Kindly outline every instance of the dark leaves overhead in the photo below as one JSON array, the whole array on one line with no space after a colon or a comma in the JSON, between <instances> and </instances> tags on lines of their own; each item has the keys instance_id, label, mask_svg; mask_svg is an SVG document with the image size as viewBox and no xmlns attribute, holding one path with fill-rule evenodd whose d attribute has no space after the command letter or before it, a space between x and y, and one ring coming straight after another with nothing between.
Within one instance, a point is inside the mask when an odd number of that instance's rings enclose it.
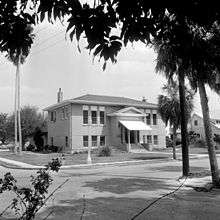
<instances>
[{"instance_id":1,"label":"dark leaves overhead","mask_svg":"<svg viewBox=\"0 0 220 220\"><path fill-rule=\"evenodd\" d=\"M22 63L29 53L33 40L34 35L32 34L33 30L32 24L33 26L35 23L35 15L31 15L18 7L17 1L10 1L4 0L0 2L0 9L1 7L0 16L0 50L6 53L8 57L13 63L17 64L19 53L21 56L21 61ZM23 7L27 3L23 0L21 7Z\"/></svg>"}]
</instances>

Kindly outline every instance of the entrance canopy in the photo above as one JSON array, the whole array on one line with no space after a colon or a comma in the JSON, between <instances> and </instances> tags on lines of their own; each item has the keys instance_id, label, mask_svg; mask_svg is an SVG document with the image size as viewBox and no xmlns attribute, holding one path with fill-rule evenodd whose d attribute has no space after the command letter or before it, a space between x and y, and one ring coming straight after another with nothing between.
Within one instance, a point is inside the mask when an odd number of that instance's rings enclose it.
<instances>
[{"instance_id":1,"label":"entrance canopy","mask_svg":"<svg viewBox=\"0 0 220 220\"><path fill-rule=\"evenodd\" d=\"M151 126L146 125L144 122L140 121L128 121L120 120L119 122L125 127L129 130L136 130L140 131L149 130L153 130L149 127Z\"/></svg>"}]
</instances>

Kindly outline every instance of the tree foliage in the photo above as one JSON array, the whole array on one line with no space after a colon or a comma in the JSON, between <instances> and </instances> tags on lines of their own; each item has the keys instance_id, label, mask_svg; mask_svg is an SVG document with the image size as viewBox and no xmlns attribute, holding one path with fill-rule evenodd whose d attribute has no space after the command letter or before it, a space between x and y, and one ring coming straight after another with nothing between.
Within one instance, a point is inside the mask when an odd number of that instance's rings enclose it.
<instances>
[{"instance_id":1,"label":"tree foliage","mask_svg":"<svg viewBox=\"0 0 220 220\"><path fill-rule=\"evenodd\" d=\"M58 172L61 166L61 161L57 158L52 160L45 168L37 170L37 176L31 176L31 187L22 187L18 185L17 181L14 177L10 172L6 173L3 178L0 178L0 194L6 192L13 192L16 196L12 201L10 205L5 210L10 207L14 211L16 216L21 220L29 220L34 219L38 211L44 206L47 201L53 194L49 194L49 196L47 196L49 188L53 181L51 176L50 171ZM4 214L4 210L0 215L0 218Z\"/></svg>"},{"instance_id":2,"label":"tree foliage","mask_svg":"<svg viewBox=\"0 0 220 220\"><path fill-rule=\"evenodd\" d=\"M158 111L161 116L162 119L165 123L167 125L169 121L170 126L174 126L179 129L181 119L180 102L178 92L178 84L174 82L171 82L163 86L162 90L167 94L165 95L159 95L158 100ZM193 109L193 99L194 93L193 91L186 88L187 94L186 93L187 107L186 105L187 119L189 120L191 116L191 113Z\"/></svg>"}]
</instances>

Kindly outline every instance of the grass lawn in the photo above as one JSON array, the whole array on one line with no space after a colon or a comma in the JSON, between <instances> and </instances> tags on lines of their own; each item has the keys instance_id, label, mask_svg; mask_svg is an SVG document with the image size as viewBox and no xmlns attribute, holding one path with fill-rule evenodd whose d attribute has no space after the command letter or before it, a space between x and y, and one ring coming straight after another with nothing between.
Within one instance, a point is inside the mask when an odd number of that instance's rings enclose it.
<instances>
[{"instance_id":1,"label":"grass lawn","mask_svg":"<svg viewBox=\"0 0 220 220\"><path fill-rule=\"evenodd\" d=\"M130 153L124 152L118 151L120 152L115 152L113 151L112 155L109 157L99 157L96 153L92 153L91 158L92 156L92 162L94 163L115 162L125 161L140 160L161 159L167 159L171 157L170 155L166 155L158 153L153 154L143 153ZM59 153L50 153L46 154L31 152L25 152L24 151L22 155L15 155L14 153L10 152L5 152L1 151L0 153L0 157L14 160L26 163L33 165L44 165L46 164L54 158L60 157L62 155ZM87 154L88 153L79 153L77 154L65 154L65 165L84 164L86 164Z\"/></svg>"}]
</instances>

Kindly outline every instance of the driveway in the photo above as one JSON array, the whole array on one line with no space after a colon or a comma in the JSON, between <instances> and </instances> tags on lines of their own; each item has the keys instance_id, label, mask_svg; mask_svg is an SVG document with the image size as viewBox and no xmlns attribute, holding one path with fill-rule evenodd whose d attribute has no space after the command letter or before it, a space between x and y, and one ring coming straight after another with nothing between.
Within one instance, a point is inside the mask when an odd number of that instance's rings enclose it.
<instances>
[{"instance_id":1,"label":"driveway","mask_svg":"<svg viewBox=\"0 0 220 220\"><path fill-rule=\"evenodd\" d=\"M173 162L166 162L150 163L139 165L134 165L115 167L105 167L89 169L69 170L64 170L55 175L52 190L68 178L69 180L56 194L55 196L39 214L36 219L42 220L48 215L48 219L62 220L75 219L104 220L126 220L138 215L135 219L219 219L220 213L220 191L216 190L208 193L202 192L197 192L186 186L183 187L173 195L167 197L159 201L141 214L137 215L141 211L154 200L163 195L177 188L181 183L177 181L181 174L181 161ZM209 163L207 158L190 160L191 171L198 172L209 169ZM34 171L11 170L23 185L27 184L28 177ZM9 197L0 194L0 209L6 205ZM2 173L9 170L0 167L0 172Z\"/></svg>"}]
</instances>

